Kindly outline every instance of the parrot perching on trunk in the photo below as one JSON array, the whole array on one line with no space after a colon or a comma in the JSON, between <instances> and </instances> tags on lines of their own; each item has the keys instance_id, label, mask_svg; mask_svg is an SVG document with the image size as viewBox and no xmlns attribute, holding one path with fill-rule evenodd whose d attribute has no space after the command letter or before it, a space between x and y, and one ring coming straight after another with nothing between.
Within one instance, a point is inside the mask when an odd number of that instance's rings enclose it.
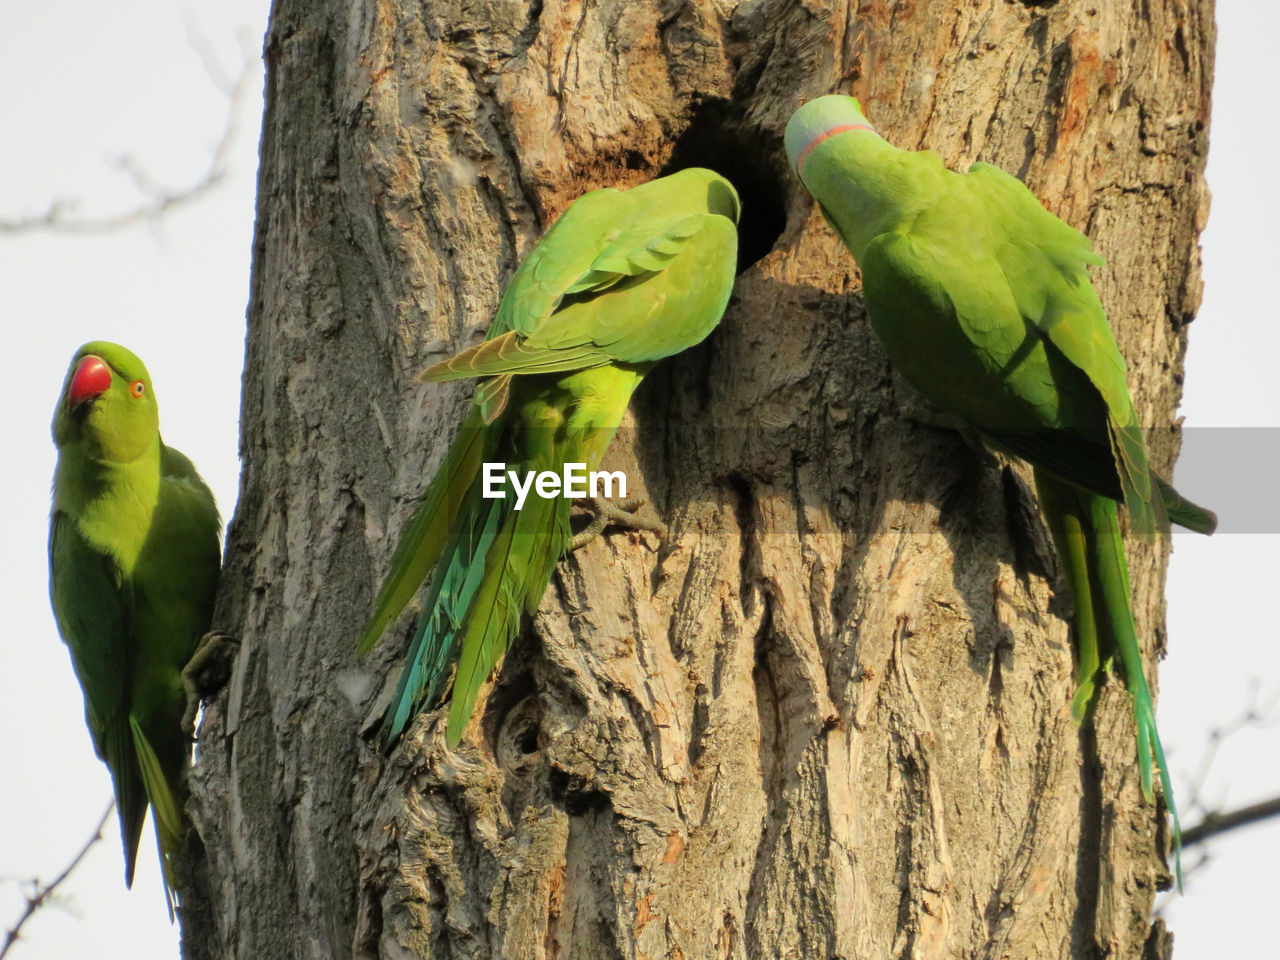
<instances>
[{"instance_id":1,"label":"parrot perching on trunk","mask_svg":"<svg viewBox=\"0 0 1280 960\"><path fill-rule=\"evenodd\" d=\"M396 741L416 712L442 695L453 660L458 660L446 730L447 745L456 747L469 720L479 690L517 632L523 611L536 612L555 566L570 542L570 500L531 493L518 509L508 484L505 498L485 497L482 464L500 462L523 477L530 471L561 473L565 463L581 463L595 471L644 375L658 361L699 343L716 327L727 305L735 279L739 201L732 184L710 170L690 168L624 191L600 188L573 202L514 272L483 342L427 369L419 378L430 382L479 377L475 398L457 436L403 532L356 649L365 655L425 581L427 588L398 686L382 725L387 743Z\"/></svg>"},{"instance_id":2,"label":"parrot perching on trunk","mask_svg":"<svg viewBox=\"0 0 1280 960\"><path fill-rule=\"evenodd\" d=\"M219 519L211 492L186 456L161 442L157 406L148 371L133 352L101 340L83 345L71 360L51 424L58 457L54 476L49 546L51 600L56 620L84 694L86 718L96 751L111 773L124 850L126 884L131 886L143 822L150 804L171 916L174 897L170 860L185 833L185 777L191 742L181 723L187 701L181 674L210 623L220 564Z\"/></svg>"},{"instance_id":3,"label":"parrot perching on trunk","mask_svg":"<svg viewBox=\"0 0 1280 960\"><path fill-rule=\"evenodd\" d=\"M1036 487L1075 600L1076 693L1071 708L1077 722L1083 721L1103 672L1117 655L1133 702L1142 793L1153 802L1153 754L1178 843L1177 815L1131 609L1128 574L1115 505L1125 504L1133 530L1148 536L1172 522L1209 534L1217 524L1214 515L1184 499L1151 469L1126 382L1126 368L1088 274L1088 266L1103 264L1086 237L1047 211L1021 182L993 165L978 162L964 174L947 170L936 153L899 150L876 134L853 97L827 95L801 106L786 125L785 144L791 165L858 263L870 323L892 361L924 396L971 427L990 445L1033 464Z\"/></svg>"}]
</instances>

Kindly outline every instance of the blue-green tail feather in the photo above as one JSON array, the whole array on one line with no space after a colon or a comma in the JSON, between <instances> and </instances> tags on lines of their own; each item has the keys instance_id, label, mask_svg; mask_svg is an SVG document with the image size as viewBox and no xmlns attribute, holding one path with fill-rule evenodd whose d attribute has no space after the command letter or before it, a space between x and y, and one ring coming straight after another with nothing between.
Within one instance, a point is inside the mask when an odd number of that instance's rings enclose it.
<instances>
[{"instance_id":1,"label":"blue-green tail feather","mask_svg":"<svg viewBox=\"0 0 1280 960\"><path fill-rule=\"evenodd\" d=\"M569 540L568 502L561 498L545 499L530 492L520 511L514 510L515 492L505 478L502 485L505 498L482 498L482 479L477 475L463 496L452 528L433 570L395 694L384 718L385 742L394 744L420 709L435 703L446 691L454 662L459 661L447 731L447 744L457 746L481 685L505 652L519 628L523 611L536 609L557 562ZM541 447L542 455L528 455L506 465L517 472L557 470L567 455L562 439L527 428L521 432L522 447ZM486 450L495 451L500 444L488 444Z\"/></svg>"},{"instance_id":2,"label":"blue-green tail feather","mask_svg":"<svg viewBox=\"0 0 1280 960\"><path fill-rule=\"evenodd\" d=\"M444 691L450 667L457 654L457 642L471 604L482 578L488 553L506 510L504 500L481 500L478 487L470 490L463 510L473 520L469 523L458 523L435 569L417 621L396 692L386 714L385 734L388 744L400 738L408 723L423 705L434 702Z\"/></svg>"}]
</instances>

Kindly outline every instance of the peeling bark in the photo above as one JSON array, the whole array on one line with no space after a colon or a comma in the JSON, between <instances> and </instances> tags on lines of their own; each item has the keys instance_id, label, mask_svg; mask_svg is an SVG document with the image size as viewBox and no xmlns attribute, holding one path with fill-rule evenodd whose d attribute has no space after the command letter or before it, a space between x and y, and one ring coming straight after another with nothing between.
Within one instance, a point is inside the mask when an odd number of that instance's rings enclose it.
<instances>
[{"instance_id":1,"label":"peeling bark","mask_svg":"<svg viewBox=\"0 0 1280 960\"><path fill-rule=\"evenodd\" d=\"M892 143L938 150L951 167L983 158L1020 175L1052 210L1090 234L1109 264L1096 274L1160 468L1174 456L1185 330L1197 307L1213 27L1211 5L1175 0L1130 3L735 0L356 0L276 0L266 44L268 83L242 418L243 474L216 625L242 641L229 686L205 706L190 808L200 837L187 868L183 947L188 958L1167 957L1170 937L1149 915L1156 887L1168 882L1155 810L1140 799L1129 704L1120 683L1104 686L1094 729L1073 726L1069 604L1024 469L974 455L957 435L908 416L920 402L891 371L865 321L854 264L787 169L780 134L795 105L831 90L854 92ZM401 528L469 402L469 385L419 386L414 373L482 336L514 265L569 202L592 186L633 184L693 163L720 169L744 197L743 270L722 327L703 345L661 365L640 392L609 456L669 526L666 539L613 533L562 562L540 609L485 693L461 749L444 750L442 712L429 713L388 756L365 739L398 671L409 627L404 620L363 665L352 647ZM1162 643L1165 546L1131 546L1136 618L1153 674Z\"/></svg>"}]
</instances>

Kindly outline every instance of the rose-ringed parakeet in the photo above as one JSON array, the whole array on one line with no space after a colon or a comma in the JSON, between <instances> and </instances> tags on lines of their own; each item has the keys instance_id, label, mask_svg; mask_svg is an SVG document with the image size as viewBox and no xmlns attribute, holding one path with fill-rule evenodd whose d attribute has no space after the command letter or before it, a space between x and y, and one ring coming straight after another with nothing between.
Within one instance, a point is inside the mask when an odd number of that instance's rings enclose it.
<instances>
[{"instance_id":1,"label":"rose-ringed parakeet","mask_svg":"<svg viewBox=\"0 0 1280 960\"><path fill-rule=\"evenodd\" d=\"M1078 723L1086 716L1101 674L1117 655L1133 702L1142 792L1153 800L1153 753L1178 840L1177 815L1131 610L1128 574L1115 505L1125 503L1133 530L1149 535L1173 522L1208 534L1217 522L1211 513L1185 500L1149 467L1144 442L1127 387L1125 365L1088 275L1088 266L1102 264L1085 236L1047 211L1021 182L993 165L975 162L965 174L947 170L936 153L902 151L883 140L870 126L855 98L828 95L803 105L788 122L784 142L793 167L860 267L869 321L893 363L924 396L974 429L987 443L1032 463L1037 489L1075 600L1076 692L1071 709Z\"/></svg>"},{"instance_id":2,"label":"rose-ringed parakeet","mask_svg":"<svg viewBox=\"0 0 1280 960\"><path fill-rule=\"evenodd\" d=\"M51 424L58 455L54 479L49 544L51 598L56 620L84 694L86 717L96 751L111 772L124 849L126 885L131 885L146 808L151 806L171 913L173 896L170 860L185 832L184 799L191 740L181 725L186 699L181 673L209 625L220 566L219 519L212 495L186 456L162 443L152 382L141 360L122 346L102 341L85 344L72 358Z\"/></svg>"},{"instance_id":3,"label":"rose-ringed parakeet","mask_svg":"<svg viewBox=\"0 0 1280 960\"><path fill-rule=\"evenodd\" d=\"M570 499L530 494L518 510L510 487L503 498L485 498L481 465L500 462L523 477L530 471L560 472L566 462L596 469L622 418L632 393L655 362L701 342L716 327L728 302L735 278L739 200L731 183L707 169L690 168L627 190L601 189L583 195L567 209L514 272L484 341L424 371L422 381L481 378L464 423L401 537L357 649L365 654L425 581L428 585L398 686L383 723L387 742L395 742L417 711L443 693L452 661L458 660L445 738L451 747L459 743L481 686L519 629L522 611L536 611L557 561L570 543Z\"/></svg>"}]
</instances>

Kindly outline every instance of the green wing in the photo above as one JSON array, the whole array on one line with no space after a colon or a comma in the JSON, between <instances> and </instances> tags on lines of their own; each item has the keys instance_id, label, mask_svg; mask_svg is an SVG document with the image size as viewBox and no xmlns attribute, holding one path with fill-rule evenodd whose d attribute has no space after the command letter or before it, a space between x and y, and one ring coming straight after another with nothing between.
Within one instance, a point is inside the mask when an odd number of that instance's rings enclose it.
<instances>
[{"instance_id":1,"label":"green wing","mask_svg":"<svg viewBox=\"0 0 1280 960\"><path fill-rule=\"evenodd\" d=\"M1150 533L1156 528L1154 494L1143 438L1129 394L1126 367L1086 268L1103 264L1087 237L1047 211L1022 183L994 165L974 163L965 179L984 200L1001 232L995 255L1020 312L1081 375L1065 381L1061 389L1096 392L1105 404L1105 437L1099 436L1098 421L1071 424L1072 432L1095 444L1104 445L1111 453L1112 478L1095 455L1093 478L1083 485L1112 497L1117 482L1135 529Z\"/></svg>"},{"instance_id":2,"label":"green wing","mask_svg":"<svg viewBox=\"0 0 1280 960\"><path fill-rule=\"evenodd\" d=\"M606 188L588 192L573 202L556 221L512 275L486 336L489 340L514 330L526 336L535 331L554 313L563 297L590 272L593 263L621 237L635 234L637 224L632 223L635 205L633 192Z\"/></svg>"},{"instance_id":3,"label":"green wing","mask_svg":"<svg viewBox=\"0 0 1280 960\"><path fill-rule=\"evenodd\" d=\"M425 371L420 379L432 381L511 374L540 374L572 371L613 362L647 363L669 356L702 339L715 323L695 325L693 330L674 322L648 323L661 317L663 294L652 283L684 253L705 264L723 264L726 252L736 251L736 230L731 220L716 214L697 214L677 219L653 234L632 229L612 241L572 280L563 272L554 278L563 286L554 294L549 284L539 282L531 293L515 286L504 300L538 309L553 308L548 315L513 314L508 317L510 329ZM524 282L535 284L536 273Z\"/></svg>"},{"instance_id":4,"label":"green wing","mask_svg":"<svg viewBox=\"0 0 1280 960\"><path fill-rule=\"evenodd\" d=\"M55 510L52 516L49 545L51 600L60 633L66 643L84 696L86 719L96 752L108 767L113 783L126 865L126 884L131 886L139 841L148 801L138 766L129 719L129 657L132 599L111 559L93 549L66 514Z\"/></svg>"},{"instance_id":5,"label":"green wing","mask_svg":"<svg viewBox=\"0 0 1280 960\"><path fill-rule=\"evenodd\" d=\"M172 448L162 447L160 490L148 533L130 579L133 595L132 652L134 667L131 688L130 719L140 770L153 811L166 866L186 830L182 807L186 793L184 779L190 756L189 739L180 726L186 702L181 673L210 624L220 568L219 519L211 493L187 457Z\"/></svg>"},{"instance_id":6,"label":"green wing","mask_svg":"<svg viewBox=\"0 0 1280 960\"><path fill-rule=\"evenodd\" d=\"M1125 382L1125 368L1087 274L1087 263L1096 261L1084 237L1049 214L1019 182L995 169L978 164L978 173L952 180L959 202L921 219L910 233L884 233L868 243L863 260L864 288L873 325L898 367L931 399L970 422L1001 448L1040 465L1085 488L1126 502L1136 529L1154 530L1153 490L1143 444ZM953 243L957 234L974 237L971 243Z\"/></svg>"}]
</instances>

